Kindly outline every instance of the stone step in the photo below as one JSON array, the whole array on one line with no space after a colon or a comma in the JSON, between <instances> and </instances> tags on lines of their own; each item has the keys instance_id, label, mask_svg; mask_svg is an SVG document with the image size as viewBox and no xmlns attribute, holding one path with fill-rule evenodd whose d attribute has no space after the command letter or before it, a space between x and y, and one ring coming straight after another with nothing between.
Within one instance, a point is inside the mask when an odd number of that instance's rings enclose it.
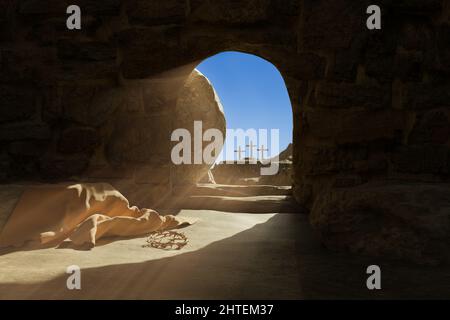
<instances>
[{"instance_id":1,"label":"stone step","mask_svg":"<svg viewBox=\"0 0 450 320\"><path fill-rule=\"evenodd\" d=\"M209 210L231 212L254 213L306 213L306 210L299 206L291 196L279 195L272 195L270 196L232 197L224 196L190 196L168 205L173 209Z\"/></svg>"},{"instance_id":2,"label":"stone step","mask_svg":"<svg viewBox=\"0 0 450 320\"><path fill-rule=\"evenodd\" d=\"M290 186L257 185L233 185L211 184L198 184L196 188L189 190L189 196L217 196L240 197L258 196L279 195L292 195L292 187ZM175 189L175 194L178 194Z\"/></svg>"}]
</instances>

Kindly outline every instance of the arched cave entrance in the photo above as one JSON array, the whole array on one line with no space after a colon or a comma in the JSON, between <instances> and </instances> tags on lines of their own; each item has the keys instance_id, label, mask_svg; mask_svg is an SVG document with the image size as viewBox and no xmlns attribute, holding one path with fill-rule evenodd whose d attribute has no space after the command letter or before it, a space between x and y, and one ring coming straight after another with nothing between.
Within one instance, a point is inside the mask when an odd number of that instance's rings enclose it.
<instances>
[{"instance_id":1,"label":"arched cave entrance","mask_svg":"<svg viewBox=\"0 0 450 320\"><path fill-rule=\"evenodd\" d=\"M268 61L254 55L233 51L227 51L212 56L202 61L188 78L178 98L176 111L177 125L181 128L188 128L190 139L212 128L219 130L221 134L218 143L216 138L207 139L202 146L205 151L210 140L224 146L215 150L214 163L210 171L206 172L208 166L193 165L195 141L188 148L191 152L175 170L179 172L184 172L187 177L178 176L173 184L188 183L211 182L223 185L275 185L288 187L292 185L292 131L293 125L291 103L283 77L276 67ZM195 133L194 126L195 120L203 131Z\"/></svg>"}]
</instances>

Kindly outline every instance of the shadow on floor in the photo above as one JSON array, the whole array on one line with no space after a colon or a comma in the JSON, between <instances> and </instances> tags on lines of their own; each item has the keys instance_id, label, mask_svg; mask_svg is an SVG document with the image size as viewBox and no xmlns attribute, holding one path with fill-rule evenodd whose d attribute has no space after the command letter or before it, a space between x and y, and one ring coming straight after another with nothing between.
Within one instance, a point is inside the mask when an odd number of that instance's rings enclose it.
<instances>
[{"instance_id":1,"label":"shadow on floor","mask_svg":"<svg viewBox=\"0 0 450 320\"><path fill-rule=\"evenodd\" d=\"M306 215L278 214L266 222L228 238L211 244L199 250L167 258L137 263L82 269L82 291L70 291L65 288L68 275L62 275L48 282L33 284L0 284L0 298L87 299L281 299L335 299L446 298L450 297L450 269L446 267L421 267L354 256L333 254L322 247L310 228ZM381 265L382 275L382 290L374 292L366 288L366 267L372 264Z\"/></svg>"}]
</instances>

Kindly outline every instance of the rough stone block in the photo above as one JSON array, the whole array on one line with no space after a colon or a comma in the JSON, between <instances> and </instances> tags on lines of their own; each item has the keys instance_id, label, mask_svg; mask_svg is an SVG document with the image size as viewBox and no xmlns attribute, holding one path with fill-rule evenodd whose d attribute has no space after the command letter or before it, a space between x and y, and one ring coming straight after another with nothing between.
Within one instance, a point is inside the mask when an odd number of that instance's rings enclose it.
<instances>
[{"instance_id":1,"label":"rough stone block","mask_svg":"<svg viewBox=\"0 0 450 320\"><path fill-rule=\"evenodd\" d=\"M434 109L444 107L450 107L450 85L442 84L434 84L430 83L426 84L417 84L413 83L406 86L406 96L404 100L404 108L412 110L430 109Z\"/></svg>"},{"instance_id":2,"label":"rough stone block","mask_svg":"<svg viewBox=\"0 0 450 320\"><path fill-rule=\"evenodd\" d=\"M293 77L298 80L312 80L323 79L325 74L326 64L326 59L317 55L309 53L302 53L304 54L291 55L285 54L279 59L285 59L289 62L287 62L285 67L286 69L285 74ZM286 56L291 58L287 59Z\"/></svg>"},{"instance_id":3,"label":"rough stone block","mask_svg":"<svg viewBox=\"0 0 450 320\"><path fill-rule=\"evenodd\" d=\"M394 12L403 14L426 15L438 11L442 9L442 0L381 0L380 3L381 6L385 7Z\"/></svg>"},{"instance_id":4,"label":"rough stone block","mask_svg":"<svg viewBox=\"0 0 450 320\"><path fill-rule=\"evenodd\" d=\"M7 84L15 84L19 83L22 87L24 82L32 82L36 75L36 71L39 64L40 58L35 51L25 51L18 49L6 49L0 51L0 67L2 68L2 72L0 74L0 82Z\"/></svg>"},{"instance_id":5,"label":"rough stone block","mask_svg":"<svg viewBox=\"0 0 450 320\"><path fill-rule=\"evenodd\" d=\"M373 55L369 55L366 59L365 70L366 73L369 77L374 78L382 82L389 82L394 78L395 72L394 74L395 68L395 56L393 55L377 56Z\"/></svg>"},{"instance_id":6,"label":"rough stone block","mask_svg":"<svg viewBox=\"0 0 450 320\"><path fill-rule=\"evenodd\" d=\"M68 179L72 177L79 176L85 171L89 163L89 157L83 154L67 155L62 155L55 153L47 153L40 159L39 164L40 172L42 179L49 180L57 179L58 180L64 179Z\"/></svg>"},{"instance_id":7,"label":"rough stone block","mask_svg":"<svg viewBox=\"0 0 450 320\"><path fill-rule=\"evenodd\" d=\"M32 118L35 114L37 109L36 110L35 96L36 92L30 88L18 88L11 86L0 86L0 123L10 123L16 121L27 120Z\"/></svg>"},{"instance_id":8,"label":"rough stone block","mask_svg":"<svg viewBox=\"0 0 450 320\"><path fill-rule=\"evenodd\" d=\"M20 2L19 9L19 13L23 15L36 15L48 17L53 16L57 16L64 15L69 4L67 0L26 0Z\"/></svg>"},{"instance_id":9,"label":"rough stone block","mask_svg":"<svg viewBox=\"0 0 450 320\"><path fill-rule=\"evenodd\" d=\"M344 250L356 253L378 257L400 259L423 264L434 264L450 261L448 250L450 227L450 186L446 184L408 184L381 182L350 188L331 189L321 193L316 200L310 215L310 220L312 225L320 235L323 242L328 248L336 250Z\"/></svg>"},{"instance_id":10,"label":"rough stone block","mask_svg":"<svg viewBox=\"0 0 450 320\"><path fill-rule=\"evenodd\" d=\"M445 25L441 25L437 30L437 44L438 50L434 51L436 52L438 61L436 66L438 71L443 72L450 73L450 23Z\"/></svg>"},{"instance_id":11,"label":"rough stone block","mask_svg":"<svg viewBox=\"0 0 450 320\"><path fill-rule=\"evenodd\" d=\"M111 115L116 111L119 106L123 104L123 92L121 88L106 88L88 85L82 85L78 86L66 86L62 87L61 101L63 108L64 117L69 120L96 127L102 124L109 119Z\"/></svg>"},{"instance_id":12,"label":"rough stone block","mask_svg":"<svg viewBox=\"0 0 450 320\"><path fill-rule=\"evenodd\" d=\"M367 182L367 179L364 179L361 175L353 174L341 174L337 175L333 184L333 187L338 188L343 188L354 187L360 185L361 185Z\"/></svg>"},{"instance_id":13,"label":"rough stone block","mask_svg":"<svg viewBox=\"0 0 450 320\"><path fill-rule=\"evenodd\" d=\"M130 86L125 89L126 91L125 103L126 105L126 110L132 113L138 112L142 112L144 110L143 93L143 89L139 86Z\"/></svg>"},{"instance_id":14,"label":"rough stone block","mask_svg":"<svg viewBox=\"0 0 450 320\"><path fill-rule=\"evenodd\" d=\"M67 154L82 153L91 154L98 145L100 139L99 134L95 129L88 127L72 127L64 130L62 133L58 143L58 150L62 153Z\"/></svg>"},{"instance_id":15,"label":"rough stone block","mask_svg":"<svg viewBox=\"0 0 450 320\"><path fill-rule=\"evenodd\" d=\"M48 142L39 141L33 140L35 141L17 141L10 143L8 150L13 157L17 156L22 157L32 157L37 158L41 156L48 146Z\"/></svg>"},{"instance_id":16,"label":"rough stone block","mask_svg":"<svg viewBox=\"0 0 450 320\"><path fill-rule=\"evenodd\" d=\"M427 49L431 46L433 38L433 32L428 25L424 23L420 23L410 22L411 23L406 23L402 26L401 33L399 37L399 44L406 50L418 50L422 51Z\"/></svg>"},{"instance_id":17,"label":"rough stone block","mask_svg":"<svg viewBox=\"0 0 450 320\"><path fill-rule=\"evenodd\" d=\"M216 1L206 1L196 9L192 13L190 18L196 21L206 22L215 24L236 25L249 25L264 22L268 20L270 16L271 2L270 0L256 0L240 1L218 0Z\"/></svg>"},{"instance_id":18,"label":"rough stone block","mask_svg":"<svg viewBox=\"0 0 450 320\"><path fill-rule=\"evenodd\" d=\"M0 2L0 43L5 42L10 42L14 40L14 35L16 27L15 19L14 14L16 4L14 0L4 0Z\"/></svg>"},{"instance_id":19,"label":"rough stone block","mask_svg":"<svg viewBox=\"0 0 450 320\"><path fill-rule=\"evenodd\" d=\"M339 144L356 143L367 141L372 141L382 139L398 139L399 133L403 131L405 123L405 116L402 112L394 110L372 111L373 112L361 111L334 110L324 109L316 109L305 112L305 119L308 125L306 130L315 137L328 139Z\"/></svg>"},{"instance_id":20,"label":"rough stone block","mask_svg":"<svg viewBox=\"0 0 450 320\"><path fill-rule=\"evenodd\" d=\"M147 78L152 75L156 75L169 70L174 69L186 63L191 62L183 50L180 40L180 28L176 27L169 27L156 30L153 28L132 28L120 32L118 36L121 49L123 53L123 61L121 67L124 77L128 79L140 79Z\"/></svg>"},{"instance_id":21,"label":"rough stone block","mask_svg":"<svg viewBox=\"0 0 450 320\"><path fill-rule=\"evenodd\" d=\"M431 110L419 115L415 125L408 139L409 143L416 144L422 144L426 143L437 144L445 144L449 141L450 137L450 108L448 109L443 109Z\"/></svg>"},{"instance_id":22,"label":"rough stone block","mask_svg":"<svg viewBox=\"0 0 450 320\"><path fill-rule=\"evenodd\" d=\"M103 42L85 41L80 41L78 42L65 40L58 43L58 57L64 61L68 60L91 61L100 61L115 60L117 55L116 48L112 44Z\"/></svg>"},{"instance_id":23,"label":"rough stone block","mask_svg":"<svg viewBox=\"0 0 450 320\"><path fill-rule=\"evenodd\" d=\"M103 80L112 79L116 76L118 71L118 67L115 60L106 60L104 61L66 61L60 65L58 70L56 70L54 74L48 75L53 77L55 80L68 82L72 81L95 80Z\"/></svg>"},{"instance_id":24,"label":"rough stone block","mask_svg":"<svg viewBox=\"0 0 450 320\"><path fill-rule=\"evenodd\" d=\"M12 159L10 157L7 153L0 153L0 181L4 182L5 181L7 180L10 173Z\"/></svg>"},{"instance_id":25,"label":"rough stone block","mask_svg":"<svg viewBox=\"0 0 450 320\"><path fill-rule=\"evenodd\" d=\"M362 35L357 35L352 41L350 47L346 49L336 50L334 62L329 73L328 78L340 81L349 81L354 82L356 78L358 66L360 64L363 62L363 55L366 37Z\"/></svg>"},{"instance_id":26,"label":"rough stone block","mask_svg":"<svg viewBox=\"0 0 450 320\"><path fill-rule=\"evenodd\" d=\"M358 33L363 31L365 27L365 17L364 13L366 9L365 2L348 0L303 0L302 14L303 18L301 23L300 32L300 47L307 50L312 49L331 49L348 48L352 40Z\"/></svg>"},{"instance_id":27,"label":"rough stone block","mask_svg":"<svg viewBox=\"0 0 450 320\"><path fill-rule=\"evenodd\" d=\"M183 0L148 1L146 0L132 0L127 2L127 13L130 24L135 25L153 25L175 23L182 23L185 19L187 8L187 2Z\"/></svg>"},{"instance_id":28,"label":"rough stone block","mask_svg":"<svg viewBox=\"0 0 450 320\"><path fill-rule=\"evenodd\" d=\"M87 14L115 15L120 13L121 0L98 0L94 1L88 0L79 0L75 1L61 0L25 0L20 2L19 13L26 16L55 17L59 17L66 14L66 10L69 5L74 4L78 5L82 9L82 13Z\"/></svg>"},{"instance_id":29,"label":"rough stone block","mask_svg":"<svg viewBox=\"0 0 450 320\"><path fill-rule=\"evenodd\" d=\"M437 174L448 173L450 157L450 148L445 146L435 145L418 145L414 146L406 146L401 148L393 155L392 160L396 171L404 173L422 173Z\"/></svg>"},{"instance_id":30,"label":"rough stone block","mask_svg":"<svg viewBox=\"0 0 450 320\"><path fill-rule=\"evenodd\" d=\"M358 162L365 161L368 159L368 152L367 148L359 146L354 147L339 148L333 147L309 147L304 149L300 157L300 163L302 168L302 172L309 175L317 175L334 173L339 172L348 172L355 171L355 167Z\"/></svg>"},{"instance_id":31,"label":"rough stone block","mask_svg":"<svg viewBox=\"0 0 450 320\"><path fill-rule=\"evenodd\" d=\"M356 107L368 109L383 109L389 107L391 103L391 86L360 85L347 83L322 82L317 86L315 94L315 99L317 106L324 108L349 108Z\"/></svg>"},{"instance_id":32,"label":"rough stone block","mask_svg":"<svg viewBox=\"0 0 450 320\"><path fill-rule=\"evenodd\" d=\"M43 124L18 124L14 125L5 125L0 127L0 141L6 141L29 140L47 140L51 138L51 133L50 129L47 125Z\"/></svg>"},{"instance_id":33,"label":"rough stone block","mask_svg":"<svg viewBox=\"0 0 450 320\"><path fill-rule=\"evenodd\" d=\"M39 175L38 176L39 169L38 165L38 161L36 157L24 156L16 156L18 155L10 157L12 158L9 169L8 175L12 178L20 180L25 180L23 179L31 180L38 179Z\"/></svg>"},{"instance_id":34,"label":"rough stone block","mask_svg":"<svg viewBox=\"0 0 450 320\"><path fill-rule=\"evenodd\" d=\"M78 4L85 9L87 14L92 15L102 15L106 16L113 15L119 15L121 6L123 2L122 0L98 0L94 1L88 0L77 0Z\"/></svg>"},{"instance_id":35,"label":"rough stone block","mask_svg":"<svg viewBox=\"0 0 450 320\"><path fill-rule=\"evenodd\" d=\"M365 52L365 61L364 65L367 76L375 78L380 81L385 82L390 82L394 76L394 71L398 40L399 36L398 35L399 33L394 26L388 25L375 32L369 33L366 43Z\"/></svg>"},{"instance_id":36,"label":"rough stone block","mask_svg":"<svg viewBox=\"0 0 450 320\"><path fill-rule=\"evenodd\" d=\"M395 66L393 71L395 75L397 75L401 79L407 81L421 81L423 77L425 57L421 52L403 52L397 54L395 61Z\"/></svg>"}]
</instances>

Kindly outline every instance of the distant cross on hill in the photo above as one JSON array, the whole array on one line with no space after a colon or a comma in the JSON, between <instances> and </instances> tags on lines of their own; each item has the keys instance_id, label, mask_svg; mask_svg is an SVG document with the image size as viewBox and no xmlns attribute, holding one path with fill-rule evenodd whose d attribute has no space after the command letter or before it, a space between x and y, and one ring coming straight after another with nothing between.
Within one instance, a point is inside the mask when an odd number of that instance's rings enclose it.
<instances>
[{"instance_id":1,"label":"distant cross on hill","mask_svg":"<svg viewBox=\"0 0 450 320\"><path fill-rule=\"evenodd\" d=\"M266 146L262 145L261 148L258 148L257 151L261 152L261 160L264 160L264 152L269 150L266 148L267 149L263 148Z\"/></svg>"},{"instance_id":2,"label":"distant cross on hill","mask_svg":"<svg viewBox=\"0 0 450 320\"><path fill-rule=\"evenodd\" d=\"M237 150L233 151L238 154L238 160L239 162L242 158L242 153L245 153L244 149L243 151L240 145Z\"/></svg>"},{"instance_id":3,"label":"distant cross on hill","mask_svg":"<svg viewBox=\"0 0 450 320\"><path fill-rule=\"evenodd\" d=\"M254 148L258 147L252 143L254 142L252 141L250 141L250 144L246 145L247 146L245 147L250 149L249 158L253 158L253 152Z\"/></svg>"}]
</instances>

